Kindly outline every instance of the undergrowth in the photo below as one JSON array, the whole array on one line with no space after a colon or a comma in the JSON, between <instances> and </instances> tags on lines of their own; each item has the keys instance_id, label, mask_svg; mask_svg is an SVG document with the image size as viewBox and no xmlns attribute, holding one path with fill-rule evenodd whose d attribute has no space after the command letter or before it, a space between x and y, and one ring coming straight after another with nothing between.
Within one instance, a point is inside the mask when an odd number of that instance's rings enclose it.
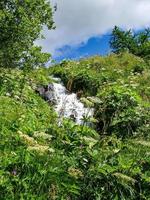
<instances>
[{"instance_id":1,"label":"undergrowth","mask_svg":"<svg viewBox=\"0 0 150 200\"><path fill-rule=\"evenodd\" d=\"M150 75L148 63L142 59L126 53L118 55L113 54L106 57L96 57L80 60L82 61L65 61L48 69L38 69L27 72L17 69L0 69L0 134L1 163L0 176L0 199L5 200L19 199L27 200L31 199L44 200L48 199L69 200L125 200L150 199L150 127L149 118L150 106L149 102L150 94L149 80ZM50 75L59 76L70 91L78 92L82 90L82 95L86 100L95 110L94 116L95 120L94 128L76 124L70 120L64 119L63 123L59 127L57 121L57 115L54 111L53 107L43 100L35 91L38 85L45 85L52 82Z\"/></svg>"}]
</instances>

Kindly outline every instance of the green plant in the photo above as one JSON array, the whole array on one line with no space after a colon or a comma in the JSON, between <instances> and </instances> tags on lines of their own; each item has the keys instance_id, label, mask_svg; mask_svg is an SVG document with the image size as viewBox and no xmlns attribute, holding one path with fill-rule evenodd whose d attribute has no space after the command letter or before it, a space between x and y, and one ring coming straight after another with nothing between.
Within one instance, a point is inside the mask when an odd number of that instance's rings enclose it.
<instances>
[{"instance_id":1,"label":"green plant","mask_svg":"<svg viewBox=\"0 0 150 200\"><path fill-rule=\"evenodd\" d=\"M137 34L133 33L133 31L129 30L128 31L124 31L119 28L116 26L115 26L112 32L112 37L110 41L110 45L116 54L117 53L124 51L128 51L133 54L139 56L144 57L148 59L150 52L150 30L149 28Z\"/></svg>"},{"instance_id":2,"label":"green plant","mask_svg":"<svg viewBox=\"0 0 150 200\"><path fill-rule=\"evenodd\" d=\"M87 199L91 200L102 199L100 200L129 199L133 200L140 199L150 199L150 194L149 190L150 184L150 161L149 156L150 152L149 121L149 68L143 60L130 54L126 53L117 55L113 54L106 57L95 57L82 60L78 62L72 61L66 61L62 66L58 64L48 69L42 68L28 71L24 70L0 68L0 142L1 160L0 173L1 177L0 186L0 199L36 199L43 200L47 199L58 200L66 199L81 200ZM82 101L86 105L95 109L95 115L96 119L93 120L94 126L89 127L84 125L78 125L68 119L62 120L62 125L58 124L57 116L52 106L47 104L35 91L38 86L45 85L52 82L50 75L60 76L66 86L70 79L70 90L78 91L81 87L79 83L82 83L83 94ZM136 66L142 66L142 73L133 73ZM102 125L104 120L107 126ZM86 117L85 121L90 121Z\"/></svg>"},{"instance_id":3,"label":"green plant","mask_svg":"<svg viewBox=\"0 0 150 200\"><path fill-rule=\"evenodd\" d=\"M41 31L44 25L48 27L48 29L53 29L52 11L49 2L41 0L34 1L28 0L21 1L17 1L1 0L0 5L0 67L11 68L21 67L23 68L27 65L31 67L37 67L43 65L48 60L50 55L42 53L40 47L35 47L33 43L37 39L41 36Z\"/></svg>"}]
</instances>

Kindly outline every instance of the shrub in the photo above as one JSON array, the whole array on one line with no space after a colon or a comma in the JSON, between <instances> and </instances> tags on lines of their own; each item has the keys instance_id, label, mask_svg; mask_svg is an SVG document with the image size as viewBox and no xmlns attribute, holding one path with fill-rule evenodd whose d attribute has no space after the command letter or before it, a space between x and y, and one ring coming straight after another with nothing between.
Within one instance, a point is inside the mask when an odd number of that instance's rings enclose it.
<instances>
[{"instance_id":1,"label":"shrub","mask_svg":"<svg viewBox=\"0 0 150 200\"><path fill-rule=\"evenodd\" d=\"M98 123L97 127L99 131L105 134L109 134L116 133L118 136L123 137L129 136L134 134L140 126L148 120L148 116L144 112L144 107L142 107L140 97L130 89L125 87L117 86L119 85L115 85L111 87L105 87L103 91L99 93L98 97L101 99L101 103L97 105L96 110L95 117L98 121Z\"/></svg>"}]
</instances>

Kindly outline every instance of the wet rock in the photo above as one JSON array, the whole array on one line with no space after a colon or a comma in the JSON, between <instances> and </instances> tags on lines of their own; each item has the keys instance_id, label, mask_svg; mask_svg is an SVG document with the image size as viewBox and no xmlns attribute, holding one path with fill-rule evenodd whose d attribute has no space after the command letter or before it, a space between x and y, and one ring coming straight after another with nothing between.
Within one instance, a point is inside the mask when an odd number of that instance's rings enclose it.
<instances>
[{"instance_id":1,"label":"wet rock","mask_svg":"<svg viewBox=\"0 0 150 200\"><path fill-rule=\"evenodd\" d=\"M54 91L54 85L52 83L48 85L48 90L50 91Z\"/></svg>"},{"instance_id":2,"label":"wet rock","mask_svg":"<svg viewBox=\"0 0 150 200\"><path fill-rule=\"evenodd\" d=\"M82 98L81 97L83 93L83 92L84 91L80 90L76 93L78 98Z\"/></svg>"},{"instance_id":3,"label":"wet rock","mask_svg":"<svg viewBox=\"0 0 150 200\"><path fill-rule=\"evenodd\" d=\"M55 103L56 102L55 99L54 93L50 91L46 91L44 94L44 100L50 102L51 103Z\"/></svg>"},{"instance_id":4,"label":"wet rock","mask_svg":"<svg viewBox=\"0 0 150 200\"><path fill-rule=\"evenodd\" d=\"M53 84L48 84L50 85L42 86L38 87L36 90L36 91L44 100L49 102L50 103L56 103L54 92L54 89Z\"/></svg>"},{"instance_id":5,"label":"wet rock","mask_svg":"<svg viewBox=\"0 0 150 200\"><path fill-rule=\"evenodd\" d=\"M76 116L73 114L71 114L70 117L75 123L76 121Z\"/></svg>"},{"instance_id":6,"label":"wet rock","mask_svg":"<svg viewBox=\"0 0 150 200\"><path fill-rule=\"evenodd\" d=\"M36 93L43 97L45 92L45 88L42 86L41 86L35 89L35 91Z\"/></svg>"}]
</instances>

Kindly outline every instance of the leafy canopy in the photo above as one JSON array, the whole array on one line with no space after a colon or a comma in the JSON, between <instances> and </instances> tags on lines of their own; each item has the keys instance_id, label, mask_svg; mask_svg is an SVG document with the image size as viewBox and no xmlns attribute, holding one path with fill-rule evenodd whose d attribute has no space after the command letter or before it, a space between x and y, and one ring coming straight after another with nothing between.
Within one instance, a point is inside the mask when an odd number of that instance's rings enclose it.
<instances>
[{"instance_id":1,"label":"leafy canopy","mask_svg":"<svg viewBox=\"0 0 150 200\"><path fill-rule=\"evenodd\" d=\"M30 64L29 60L31 60L31 66L36 63L36 66L40 65L48 60L49 56L46 54L41 53L41 48L34 47L34 41L40 37L40 33L43 27L43 26L47 26L49 30L50 29L54 28L54 25L52 17L52 10L49 1L45 0L1 0L0 3L0 67L11 67L11 68L24 66L24 64L28 59L29 66ZM32 62L37 60L40 59L40 62ZM42 59L38 58L42 55Z\"/></svg>"},{"instance_id":2,"label":"leafy canopy","mask_svg":"<svg viewBox=\"0 0 150 200\"><path fill-rule=\"evenodd\" d=\"M115 53L119 53L126 50L135 55L142 57L149 57L150 53L150 29L148 28L141 32L136 34L131 31L132 30L124 31L119 28L120 27L115 26L112 32L112 36L110 41L110 45L112 49L113 49Z\"/></svg>"}]
</instances>

